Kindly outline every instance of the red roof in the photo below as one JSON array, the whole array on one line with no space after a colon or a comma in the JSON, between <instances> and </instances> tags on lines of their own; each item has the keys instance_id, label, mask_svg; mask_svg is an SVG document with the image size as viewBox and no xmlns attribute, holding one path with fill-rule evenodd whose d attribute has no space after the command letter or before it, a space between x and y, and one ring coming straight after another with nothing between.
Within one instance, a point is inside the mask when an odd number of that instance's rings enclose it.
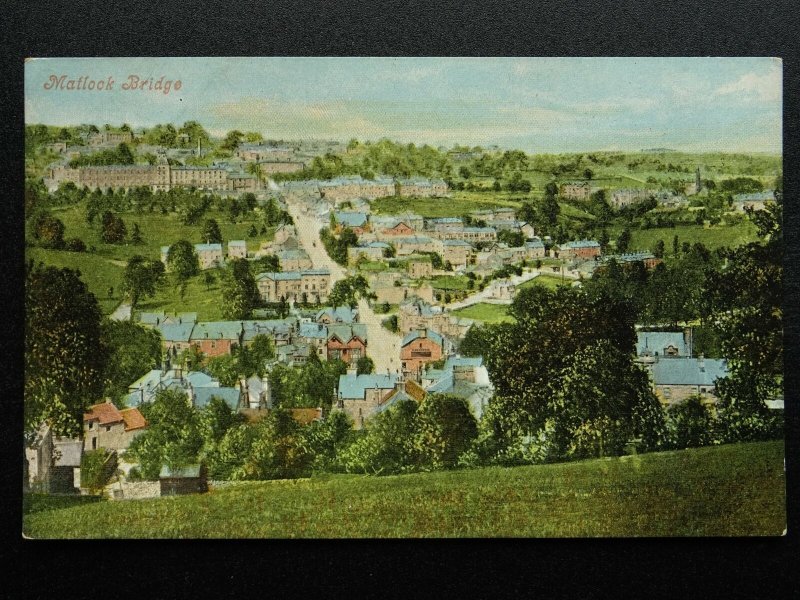
<instances>
[{"instance_id":1,"label":"red roof","mask_svg":"<svg viewBox=\"0 0 800 600\"><path fill-rule=\"evenodd\" d=\"M125 423L125 429L126 431L144 428L147 424L145 418L137 408L130 408L120 411L122 417Z\"/></svg>"},{"instance_id":2,"label":"red roof","mask_svg":"<svg viewBox=\"0 0 800 600\"><path fill-rule=\"evenodd\" d=\"M110 402L105 402L91 406L88 413L85 413L83 418L84 422L95 420L99 421L99 425L104 425L123 421L123 416L116 406Z\"/></svg>"}]
</instances>

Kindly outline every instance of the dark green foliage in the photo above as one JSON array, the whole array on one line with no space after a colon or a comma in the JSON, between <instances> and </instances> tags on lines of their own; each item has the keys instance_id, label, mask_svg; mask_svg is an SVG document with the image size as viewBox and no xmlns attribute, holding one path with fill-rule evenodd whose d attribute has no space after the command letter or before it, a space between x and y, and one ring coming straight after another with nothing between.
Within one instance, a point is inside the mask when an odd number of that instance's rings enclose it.
<instances>
[{"instance_id":1,"label":"dark green foliage","mask_svg":"<svg viewBox=\"0 0 800 600\"><path fill-rule=\"evenodd\" d=\"M352 422L345 412L339 411L333 411L324 421L314 421L306 428L304 433L307 446L313 457L312 470L316 472L328 472L341 470L339 455L349 444L357 434L352 431Z\"/></svg>"},{"instance_id":2,"label":"dark green foliage","mask_svg":"<svg viewBox=\"0 0 800 600\"><path fill-rule=\"evenodd\" d=\"M357 360L357 374L370 374L374 372L374 362L369 356L363 356Z\"/></svg>"},{"instance_id":3,"label":"dark green foliage","mask_svg":"<svg viewBox=\"0 0 800 600\"><path fill-rule=\"evenodd\" d=\"M497 238L499 242L505 242L510 247L521 247L525 242L525 237L523 233L519 231L509 230L503 230L497 233Z\"/></svg>"},{"instance_id":4,"label":"dark green foliage","mask_svg":"<svg viewBox=\"0 0 800 600\"><path fill-rule=\"evenodd\" d=\"M192 276L198 274L200 270L199 259L193 245L189 242L185 240L179 240L170 246L167 256L167 264L170 270L175 273L178 280L185 280Z\"/></svg>"},{"instance_id":5,"label":"dark green foliage","mask_svg":"<svg viewBox=\"0 0 800 600\"><path fill-rule=\"evenodd\" d=\"M353 277L347 277L336 282L331 290L327 301L333 306L348 306L352 308L356 307L359 299L375 297L370 290L367 280L361 275Z\"/></svg>"},{"instance_id":6,"label":"dark green foliage","mask_svg":"<svg viewBox=\"0 0 800 600\"><path fill-rule=\"evenodd\" d=\"M101 229L101 238L104 243L113 244L118 244L124 242L127 234L127 229L122 219L110 211L105 211L102 216Z\"/></svg>"},{"instance_id":7,"label":"dark green foliage","mask_svg":"<svg viewBox=\"0 0 800 600\"><path fill-rule=\"evenodd\" d=\"M261 421L255 427L256 431L248 453L242 466L236 470L236 479L281 479L303 477L309 473L313 457L307 448L301 426L294 420L289 412L281 409L274 409Z\"/></svg>"},{"instance_id":8,"label":"dark green foliage","mask_svg":"<svg viewBox=\"0 0 800 600\"><path fill-rule=\"evenodd\" d=\"M107 352L102 342L101 329L101 313L95 296L89 292L78 271L28 264L26 268L25 293L25 357L24 384L25 432L35 431L44 419L49 420L55 435L78 435L82 430L83 411L101 396L102 390L102 377L107 359Z\"/></svg>"},{"instance_id":9,"label":"dark green foliage","mask_svg":"<svg viewBox=\"0 0 800 600\"><path fill-rule=\"evenodd\" d=\"M128 321L104 320L102 326L102 340L108 357L103 376L103 395L118 402L128 391L128 385L135 381L160 364L162 352L161 347L161 336L157 331Z\"/></svg>"},{"instance_id":10,"label":"dark green foliage","mask_svg":"<svg viewBox=\"0 0 800 600\"><path fill-rule=\"evenodd\" d=\"M212 219L207 219L204 224L201 236L203 243L222 243L222 235L216 220Z\"/></svg>"},{"instance_id":11,"label":"dark green foliage","mask_svg":"<svg viewBox=\"0 0 800 600\"><path fill-rule=\"evenodd\" d=\"M132 165L135 161L133 152L128 144L124 143L120 143L115 149L109 149L103 150L90 154L82 155L71 160L69 164L72 168L87 166L122 165Z\"/></svg>"},{"instance_id":12,"label":"dark green foliage","mask_svg":"<svg viewBox=\"0 0 800 600\"><path fill-rule=\"evenodd\" d=\"M417 412L418 444L424 455L423 461L428 469L455 468L459 458L470 446L477 435L477 422L463 399L455 396L444 394L427 395Z\"/></svg>"},{"instance_id":13,"label":"dark green foliage","mask_svg":"<svg viewBox=\"0 0 800 600\"><path fill-rule=\"evenodd\" d=\"M42 213L34 218L32 226L32 235L44 248L61 249L65 246L64 238L65 226L60 220L52 216L48 213Z\"/></svg>"},{"instance_id":14,"label":"dark green foliage","mask_svg":"<svg viewBox=\"0 0 800 600\"><path fill-rule=\"evenodd\" d=\"M81 458L80 471L80 487L88 489L91 494L98 494L108 482L114 471L116 464L116 459L114 453L105 449L99 449L94 451L88 451L84 452Z\"/></svg>"},{"instance_id":15,"label":"dark green foliage","mask_svg":"<svg viewBox=\"0 0 800 600\"><path fill-rule=\"evenodd\" d=\"M162 281L165 269L163 263L159 260L149 260L139 254L130 258L123 274L122 289L123 293L129 297L132 307L136 307L140 299L151 297L155 295L158 284Z\"/></svg>"},{"instance_id":16,"label":"dark green foliage","mask_svg":"<svg viewBox=\"0 0 800 600\"><path fill-rule=\"evenodd\" d=\"M677 449L697 447L708 445L715 441L715 421L713 412L702 401L702 396L691 396L684 401L669 407L667 411L670 446Z\"/></svg>"},{"instance_id":17,"label":"dark green foliage","mask_svg":"<svg viewBox=\"0 0 800 600\"><path fill-rule=\"evenodd\" d=\"M281 272L280 262L277 255L269 254L270 255L265 255L252 262L252 265L255 273L270 272Z\"/></svg>"},{"instance_id":18,"label":"dark green foliage","mask_svg":"<svg viewBox=\"0 0 800 600\"><path fill-rule=\"evenodd\" d=\"M621 254L625 253L628 251L631 238L631 233L629 229L625 227L620 234L617 240L616 247L616 251Z\"/></svg>"},{"instance_id":19,"label":"dark green foliage","mask_svg":"<svg viewBox=\"0 0 800 600\"><path fill-rule=\"evenodd\" d=\"M225 270L223 285L223 314L225 318L234 320L243 319L250 319L253 309L259 306L261 299L249 261L242 259L233 259L230 263L229 268Z\"/></svg>"},{"instance_id":20,"label":"dark green foliage","mask_svg":"<svg viewBox=\"0 0 800 600\"><path fill-rule=\"evenodd\" d=\"M352 246L356 246L358 242L357 235L348 227L344 227L338 236L333 235L327 227L320 230L320 238L329 256L336 262L341 265L347 265L347 249Z\"/></svg>"},{"instance_id":21,"label":"dark green foliage","mask_svg":"<svg viewBox=\"0 0 800 600\"><path fill-rule=\"evenodd\" d=\"M147 430L135 438L127 451L139 462L142 476L146 479L157 480L161 469L165 464L173 468L184 466L197 462L204 441L201 430L198 412L191 404L185 392L181 390L163 390L158 392L152 403L140 405L140 410L148 422Z\"/></svg>"}]
</instances>

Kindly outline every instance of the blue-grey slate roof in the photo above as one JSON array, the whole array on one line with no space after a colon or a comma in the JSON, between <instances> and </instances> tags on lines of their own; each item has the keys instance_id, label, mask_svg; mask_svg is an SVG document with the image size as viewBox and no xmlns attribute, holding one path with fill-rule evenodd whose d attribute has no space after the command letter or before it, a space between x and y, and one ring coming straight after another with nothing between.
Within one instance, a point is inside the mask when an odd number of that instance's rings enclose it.
<instances>
[{"instance_id":1,"label":"blue-grey slate roof","mask_svg":"<svg viewBox=\"0 0 800 600\"><path fill-rule=\"evenodd\" d=\"M198 464L172 468L167 465L163 465L159 474L159 478L200 478L201 466Z\"/></svg>"},{"instance_id":2,"label":"blue-grey slate roof","mask_svg":"<svg viewBox=\"0 0 800 600\"><path fill-rule=\"evenodd\" d=\"M669 358L660 360L652 365L652 372L653 380L656 385L697 385L712 386L717 379L727 377L727 369L726 362L721 359L707 359L685 358ZM700 370L703 363L704 368Z\"/></svg>"},{"instance_id":3,"label":"blue-grey slate roof","mask_svg":"<svg viewBox=\"0 0 800 600\"><path fill-rule=\"evenodd\" d=\"M159 330L164 341L169 342L188 342L196 323L190 322L188 323L165 324L158 327Z\"/></svg>"},{"instance_id":4,"label":"blue-grey slate roof","mask_svg":"<svg viewBox=\"0 0 800 600\"><path fill-rule=\"evenodd\" d=\"M366 224L367 220L367 216L365 213L355 212L337 212L339 211L333 213L337 222L350 227L360 227Z\"/></svg>"},{"instance_id":5,"label":"blue-grey slate roof","mask_svg":"<svg viewBox=\"0 0 800 600\"><path fill-rule=\"evenodd\" d=\"M201 409L206 407L210 402L212 397L217 397L223 400L232 410L236 410L239 404L240 392L234 388L220 387L201 387L193 389L194 397L194 406Z\"/></svg>"},{"instance_id":6,"label":"blue-grey slate roof","mask_svg":"<svg viewBox=\"0 0 800 600\"><path fill-rule=\"evenodd\" d=\"M477 367L483 365L483 358L479 356L480 357L468 357L452 356L447 359L444 368L445 370L450 369L455 366L472 366Z\"/></svg>"},{"instance_id":7,"label":"blue-grey slate roof","mask_svg":"<svg viewBox=\"0 0 800 600\"><path fill-rule=\"evenodd\" d=\"M646 354L653 355L664 356L664 349L670 346L677 348L681 356L689 356L689 348L685 341L683 332L659 332L641 331L637 333L637 340L636 351L638 356L642 356Z\"/></svg>"},{"instance_id":8,"label":"blue-grey slate roof","mask_svg":"<svg viewBox=\"0 0 800 600\"><path fill-rule=\"evenodd\" d=\"M363 399L365 390L371 388L375 388L387 390L393 388L397 379L397 375L367 374L361 374L359 375L349 374L339 376L338 391L343 399Z\"/></svg>"},{"instance_id":9,"label":"blue-grey slate roof","mask_svg":"<svg viewBox=\"0 0 800 600\"><path fill-rule=\"evenodd\" d=\"M421 338L420 331L414 330L405 335L401 343L401 347L405 346L417 339ZM443 338L440 334L433 330L427 328L426 333L427 337L433 340L437 345L443 346L444 342Z\"/></svg>"}]
</instances>

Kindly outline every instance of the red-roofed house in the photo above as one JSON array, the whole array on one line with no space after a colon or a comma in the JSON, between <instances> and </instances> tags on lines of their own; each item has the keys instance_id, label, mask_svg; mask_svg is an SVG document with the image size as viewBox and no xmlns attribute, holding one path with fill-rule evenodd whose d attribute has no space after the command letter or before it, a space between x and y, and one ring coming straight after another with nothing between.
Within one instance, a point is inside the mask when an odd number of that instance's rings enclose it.
<instances>
[{"instance_id":1,"label":"red-roofed house","mask_svg":"<svg viewBox=\"0 0 800 600\"><path fill-rule=\"evenodd\" d=\"M83 418L84 424L84 449L88 451L104 448L120 451L126 450L135 437L146 429L147 423L140 411L136 408L130 408L121 410L108 400L105 402L92 406Z\"/></svg>"}]
</instances>

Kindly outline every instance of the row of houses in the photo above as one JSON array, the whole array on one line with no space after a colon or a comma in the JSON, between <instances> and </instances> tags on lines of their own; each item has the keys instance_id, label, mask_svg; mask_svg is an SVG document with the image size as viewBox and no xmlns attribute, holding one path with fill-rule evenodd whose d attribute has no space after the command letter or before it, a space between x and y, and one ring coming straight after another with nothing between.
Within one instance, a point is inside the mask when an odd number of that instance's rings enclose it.
<instances>
[{"instance_id":1,"label":"row of houses","mask_svg":"<svg viewBox=\"0 0 800 600\"><path fill-rule=\"evenodd\" d=\"M220 243L208 243L194 244L194 250L198 257L199 265L202 270L221 267L225 265L226 255L228 260L247 258L247 246L245 240L230 240L227 244L227 255L223 254L223 245ZM160 258L169 271L168 259L170 246L161 246L160 251Z\"/></svg>"},{"instance_id":2,"label":"row of houses","mask_svg":"<svg viewBox=\"0 0 800 600\"><path fill-rule=\"evenodd\" d=\"M401 196L441 197L447 195L448 189L447 183L440 179L412 178L400 178L396 179L380 176L373 179L366 179L358 175L352 176L342 176L328 180L310 180L285 182L280 184L281 190L285 195L299 197L324 199L327 203L334 205L358 199L372 200L384 197Z\"/></svg>"}]
</instances>

